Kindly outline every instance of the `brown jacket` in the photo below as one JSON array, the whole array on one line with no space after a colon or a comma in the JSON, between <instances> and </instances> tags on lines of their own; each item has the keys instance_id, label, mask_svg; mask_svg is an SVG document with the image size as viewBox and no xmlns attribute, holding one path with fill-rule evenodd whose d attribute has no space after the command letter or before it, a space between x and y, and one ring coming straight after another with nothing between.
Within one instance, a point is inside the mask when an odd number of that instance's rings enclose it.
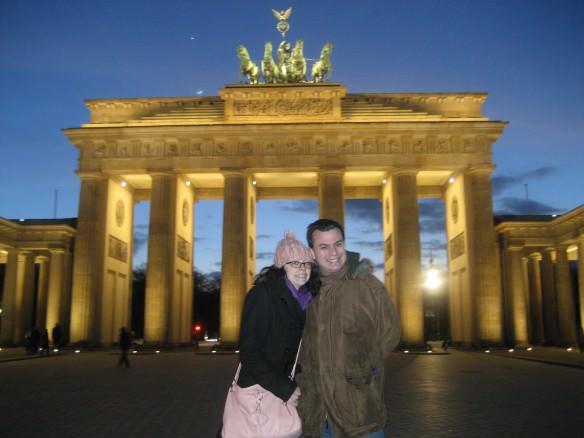
<instances>
[{"instance_id":1,"label":"brown jacket","mask_svg":"<svg viewBox=\"0 0 584 438\"><path fill-rule=\"evenodd\" d=\"M331 275L322 277L322 285L318 294L308 306L300 359L301 371L296 377L301 390L299 410L303 424L303 437L320 437L324 420L327 416L335 438L359 437L384 428L387 416L383 395L384 377L384 360L396 346L400 337L400 325L397 311L382 283L371 274L371 262L365 261L358 263L358 254L348 253L347 261L340 271Z\"/></svg>"}]
</instances>

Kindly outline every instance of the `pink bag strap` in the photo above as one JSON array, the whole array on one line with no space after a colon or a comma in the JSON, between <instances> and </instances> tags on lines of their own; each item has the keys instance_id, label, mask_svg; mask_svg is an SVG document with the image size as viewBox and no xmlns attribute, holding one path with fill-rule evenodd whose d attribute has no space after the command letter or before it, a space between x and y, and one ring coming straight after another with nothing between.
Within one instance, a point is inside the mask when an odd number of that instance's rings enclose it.
<instances>
[{"instance_id":1,"label":"pink bag strap","mask_svg":"<svg viewBox=\"0 0 584 438\"><path fill-rule=\"evenodd\" d=\"M299 345L295 359L295 361L289 377L290 380L294 380L297 365L299 357L301 347L302 343L302 338L299 343ZM240 361L239 363L234 378L232 382L232 386L236 384L238 380L242 365Z\"/></svg>"}]
</instances>

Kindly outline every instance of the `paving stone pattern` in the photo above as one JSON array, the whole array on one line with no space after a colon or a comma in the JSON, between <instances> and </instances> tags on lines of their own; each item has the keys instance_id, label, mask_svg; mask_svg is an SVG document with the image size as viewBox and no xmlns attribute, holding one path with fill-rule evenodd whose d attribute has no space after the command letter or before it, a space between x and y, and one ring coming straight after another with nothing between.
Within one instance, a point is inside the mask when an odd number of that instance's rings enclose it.
<instances>
[{"instance_id":1,"label":"paving stone pattern","mask_svg":"<svg viewBox=\"0 0 584 438\"><path fill-rule=\"evenodd\" d=\"M225 395L237 365L237 356L229 354L197 354L193 351L145 352L130 356L131 368L116 367L118 356L116 351L82 352L78 355L69 350L59 355L28 360L14 360L5 350L0 353L0 437L141 437L179 437L214 438L219 427ZM390 419L386 432L388 437L584 437L582 411L584 404L584 354L545 350L540 355L472 352L449 350L449 354L412 354L394 353L388 362L386 394Z\"/></svg>"}]
</instances>

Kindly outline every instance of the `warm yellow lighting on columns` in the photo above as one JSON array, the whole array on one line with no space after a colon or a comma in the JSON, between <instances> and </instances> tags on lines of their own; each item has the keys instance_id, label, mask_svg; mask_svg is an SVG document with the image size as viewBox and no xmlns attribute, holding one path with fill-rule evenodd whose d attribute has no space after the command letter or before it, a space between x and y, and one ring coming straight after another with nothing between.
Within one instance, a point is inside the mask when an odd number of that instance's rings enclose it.
<instances>
[{"instance_id":1,"label":"warm yellow lighting on columns","mask_svg":"<svg viewBox=\"0 0 584 438\"><path fill-rule=\"evenodd\" d=\"M255 260L255 252L249 230L255 212L250 211L252 204L255 204L253 194L251 179L241 171L227 171L223 173L225 178L224 187L223 232L222 253L222 267L220 307L220 336L224 343L238 343L241 314L244 298L248 288L249 271L254 269L250 266L250 260Z\"/></svg>"},{"instance_id":2,"label":"warm yellow lighting on columns","mask_svg":"<svg viewBox=\"0 0 584 438\"><path fill-rule=\"evenodd\" d=\"M554 276L553 249L545 249L542 253L542 293L543 307L544 329L545 327L544 339L546 343L555 344L559 343L558 321L556 293Z\"/></svg>"},{"instance_id":3,"label":"warm yellow lighting on columns","mask_svg":"<svg viewBox=\"0 0 584 438\"><path fill-rule=\"evenodd\" d=\"M334 220L344 226L345 210L344 188L343 184L344 174L344 170L340 169L323 169L319 175L319 217Z\"/></svg>"},{"instance_id":4,"label":"warm yellow lighting on columns","mask_svg":"<svg viewBox=\"0 0 584 438\"><path fill-rule=\"evenodd\" d=\"M580 235L577 246L578 248L578 274L579 296L579 300L580 306L579 310L580 314L581 328L584 332L584 235Z\"/></svg>"},{"instance_id":5,"label":"warm yellow lighting on columns","mask_svg":"<svg viewBox=\"0 0 584 438\"><path fill-rule=\"evenodd\" d=\"M474 339L475 342L494 344L501 344L503 340L503 324L502 297L498 259L498 249L494 231L491 184L491 173L494 167L488 166L469 169L464 175L465 183L464 191L467 222L467 238L469 267L470 291L476 298L477 320L477 331L478 339Z\"/></svg>"},{"instance_id":6,"label":"warm yellow lighting on columns","mask_svg":"<svg viewBox=\"0 0 584 438\"><path fill-rule=\"evenodd\" d=\"M170 329L169 313L170 300L173 293L173 263L175 255L174 247L175 233L176 181L176 177L165 173L151 174L152 180L150 217L148 245L147 275L145 313L145 341L152 345L167 343Z\"/></svg>"},{"instance_id":7,"label":"warm yellow lighting on columns","mask_svg":"<svg viewBox=\"0 0 584 438\"><path fill-rule=\"evenodd\" d=\"M18 335L20 340L24 339L24 334L31 328L33 323L30 317L33 314L35 290L35 261L33 253L26 251L21 251L19 258L19 284L19 291L21 302L21 308L19 314L19 323L17 327Z\"/></svg>"},{"instance_id":8,"label":"warm yellow lighting on columns","mask_svg":"<svg viewBox=\"0 0 584 438\"><path fill-rule=\"evenodd\" d=\"M23 340L20 336L20 330L16 331L16 324L18 320L17 292L18 276L18 250L14 249L7 249L7 260L4 279L2 311L2 324L0 334L0 342L3 347L6 347L20 344Z\"/></svg>"},{"instance_id":9,"label":"warm yellow lighting on columns","mask_svg":"<svg viewBox=\"0 0 584 438\"><path fill-rule=\"evenodd\" d=\"M417 171L404 171L391 175L388 189L391 194L389 203L393 226L393 255L395 274L395 289L402 327L402 341L404 345L420 346L424 344L424 330L420 243L419 215L416 180Z\"/></svg>"},{"instance_id":10,"label":"warm yellow lighting on columns","mask_svg":"<svg viewBox=\"0 0 584 438\"><path fill-rule=\"evenodd\" d=\"M105 247L105 237L103 233L105 225L105 211L107 203L107 180L98 175L88 175L82 174L80 196L78 222L75 244L71 306L70 342L74 343L83 341L93 343L97 342L97 322L96 317L98 297L103 281L103 274L102 270Z\"/></svg>"},{"instance_id":11,"label":"warm yellow lighting on columns","mask_svg":"<svg viewBox=\"0 0 584 438\"><path fill-rule=\"evenodd\" d=\"M558 247L556 250L556 284L557 296L558 316L560 335L560 343L565 346L572 346L577 344L576 333L575 305L571 287L571 282L566 247Z\"/></svg>"},{"instance_id":12,"label":"warm yellow lighting on columns","mask_svg":"<svg viewBox=\"0 0 584 438\"><path fill-rule=\"evenodd\" d=\"M540 264L541 256L538 254L533 254L529 256L528 261L529 283L530 287L531 304L530 308L532 325L532 344L541 344L544 340L543 309L542 292L541 273Z\"/></svg>"},{"instance_id":13,"label":"warm yellow lighting on columns","mask_svg":"<svg viewBox=\"0 0 584 438\"><path fill-rule=\"evenodd\" d=\"M50 251L50 269L48 283L46 325L49 333L57 322L63 327L68 327L69 315L69 301L67 280L71 261L71 255L69 251L62 249L55 249Z\"/></svg>"},{"instance_id":14,"label":"warm yellow lighting on columns","mask_svg":"<svg viewBox=\"0 0 584 438\"><path fill-rule=\"evenodd\" d=\"M508 310L509 318L508 318L512 336L517 346L528 345L526 294L524 283L524 269L521 252L523 248L522 243L516 244L510 243L504 251L504 260L506 267L505 271L507 274L505 279L507 292L506 303Z\"/></svg>"},{"instance_id":15,"label":"warm yellow lighting on columns","mask_svg":"<svg viewBox=\"0 0 584 438\"><path fill-rule=\"evenodd\" d=\"M39 329L48 328L46 324L47 308L48 282L50 265L48 256L40 256L35 259L39 265L39 269L37 293L36 318L36 325Z\"/></svg>"}]
</instances>

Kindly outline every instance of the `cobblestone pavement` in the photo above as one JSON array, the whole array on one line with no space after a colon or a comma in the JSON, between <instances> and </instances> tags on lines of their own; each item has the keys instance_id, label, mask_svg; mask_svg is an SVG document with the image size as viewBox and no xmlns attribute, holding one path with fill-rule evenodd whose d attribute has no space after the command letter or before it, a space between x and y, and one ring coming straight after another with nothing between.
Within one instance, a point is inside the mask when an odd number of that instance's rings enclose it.
<instances>
[{"instance_id":1,"label":"cobblestone pavement","mask_svg":"<svg viewBox=\"0 0 584 438\"><path fill-rule=\"evenodd\" d=\"M127 369L116 367L118 356L115 351L82 352L77 354L71 351L49 357L22 360L22 354L5 350L0 352L0 435L4 437L180 437L213 438L219 427L224 398L237 364L237 355L196 354L192 351L150 352L144 351L130 357L131 367ZM387 437L568 437L583 436L582 407L584 403L584 354L556 349L542 349L530 353L498 351L490 353L449 350L447 354L412 354L394 353L388 363L387 399L390 419L387 429Z\"/></svg>"}]
</instances>

